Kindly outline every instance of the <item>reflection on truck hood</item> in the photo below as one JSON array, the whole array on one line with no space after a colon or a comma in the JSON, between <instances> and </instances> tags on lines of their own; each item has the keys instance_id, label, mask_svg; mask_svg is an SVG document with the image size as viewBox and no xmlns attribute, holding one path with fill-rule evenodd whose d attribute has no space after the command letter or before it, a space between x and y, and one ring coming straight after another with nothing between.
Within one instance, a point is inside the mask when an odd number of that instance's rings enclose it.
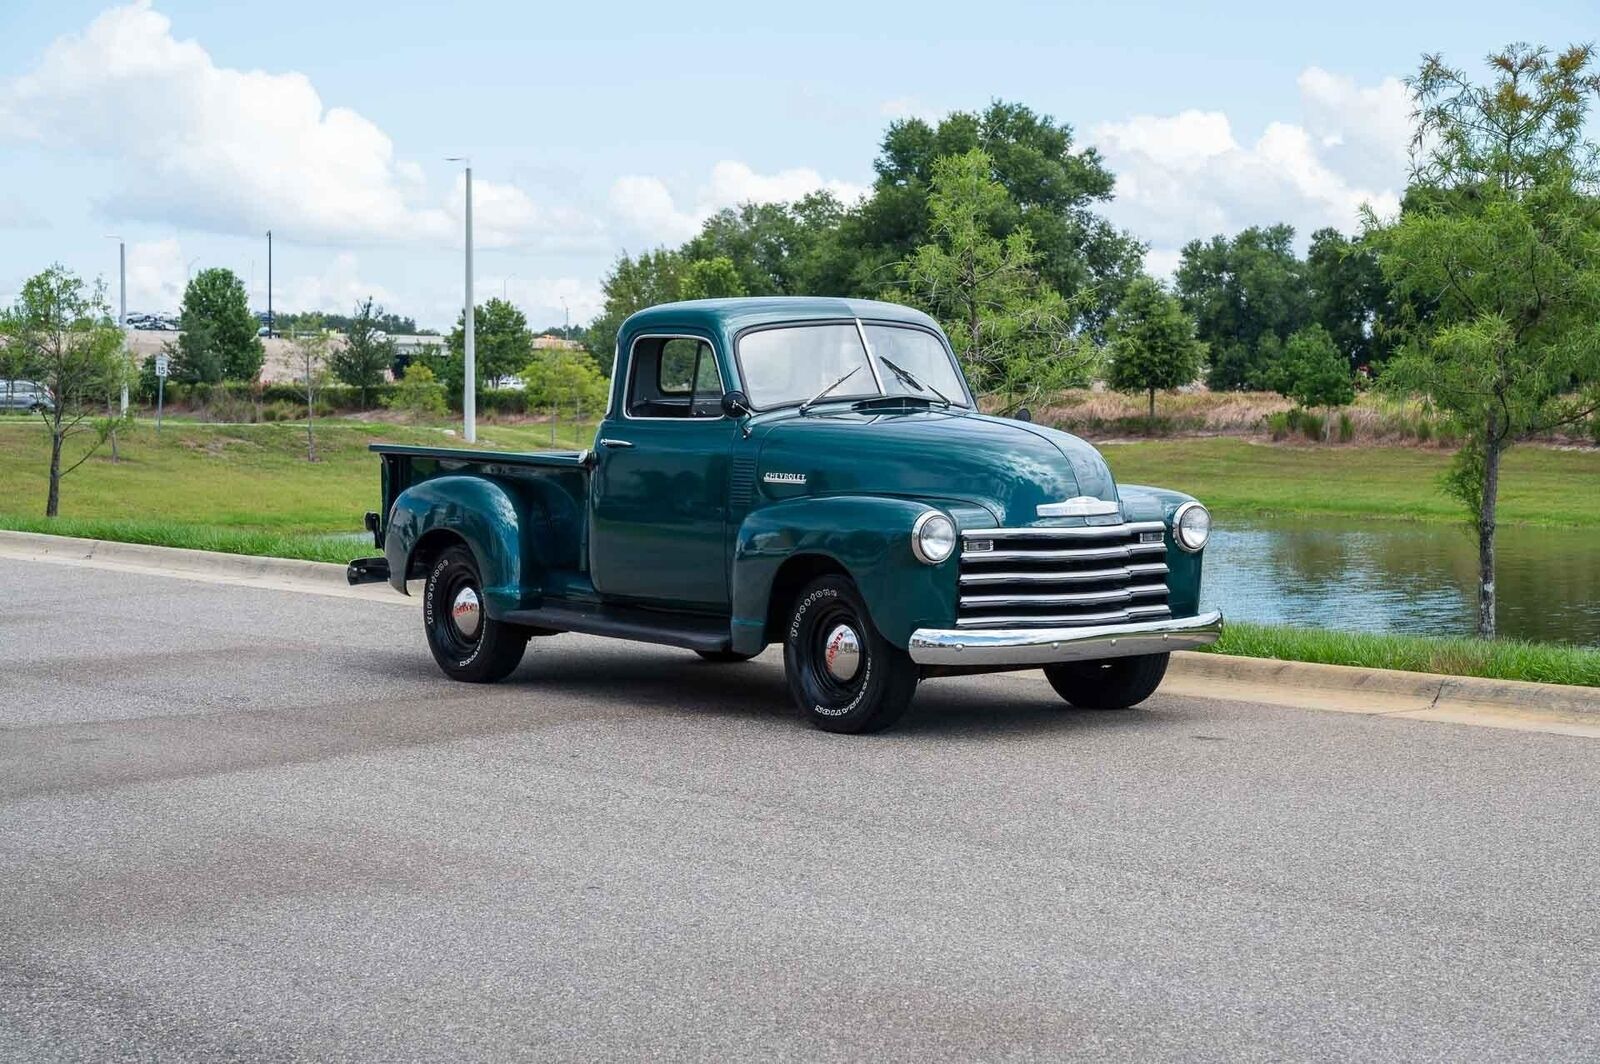
<instances>
[{"instance_id":1,"label":"reflection on truck hood","mask_svg":"<svg viewBox=\"0 0 1600 1064\"><path fill-rule=\"evenodd\" d=\"M758 474L803 474L804 486L774 485L769 478L762 486L771 497L804 494L864 493L962 502L984 506L1004 525L1034 523L1038 504L1083 496L1115 500L1116 488L1108 467L1095 448L1068 433L1032 424L956 410L933 409L894 413L842 411L789 417L754 427L762 439Z\"/></svg>"}]
</instances>

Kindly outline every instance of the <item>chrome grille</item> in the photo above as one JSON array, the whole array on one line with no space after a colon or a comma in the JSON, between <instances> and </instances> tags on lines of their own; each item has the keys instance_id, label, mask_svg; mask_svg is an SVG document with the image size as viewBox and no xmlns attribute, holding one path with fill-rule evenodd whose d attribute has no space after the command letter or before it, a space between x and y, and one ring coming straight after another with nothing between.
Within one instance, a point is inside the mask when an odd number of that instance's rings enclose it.
<instances>
[{"instance_id":1,"label":"chrome grille","mask_svg":"<svg viewBox=\"0 0 1600 1064\"><path fill-rule=\"evenodd\" d=\"M1095 526L975 529L962 533L958 623L959 628L1071 626L1158 619L1169 616L1164 524L1156 520Z\"/></svg>"}]
</instances>

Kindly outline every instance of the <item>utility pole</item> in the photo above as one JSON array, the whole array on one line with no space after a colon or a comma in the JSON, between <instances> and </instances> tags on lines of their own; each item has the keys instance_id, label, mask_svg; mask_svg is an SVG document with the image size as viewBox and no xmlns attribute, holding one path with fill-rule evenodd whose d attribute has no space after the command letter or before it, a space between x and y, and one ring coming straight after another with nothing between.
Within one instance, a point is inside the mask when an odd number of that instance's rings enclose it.
<instances>
[{"instance_id":1,"label":"utility pole","mask_svg":"<svg viewBox=\"0 0 1600 1064\"><path fill-rule=\"evenodd\" d=\"M471 162L469 157L448 157L448 161L465 163L465 208L464 212L465 234L464 359L463 402L463 437L466 442L476 442L476 412L475 323L473 267L472 180Z\"/></svg>"},{"instance_id":2,"label":"utility pole","mask_svg":"<svg viewBox=\"0 0 1600 1064\"><path fill-rule=\"evenodd\" d=\"M267 311L267 322L268 338L275 336L275 324L272 301L272 268L273 264L272 245L272 232L269 228L266 232L268 246Z\"/></svg>"},{"instance_id":3,"label":"utility pole","mask_svg":"<svg viewBox=\"0 0 1600 1064\"><path fill-rule=\"evenodd\" d=\"M567 301L564 297L562 303L564 314L563 340L570 340L570 312Z\"/></svg>"}]
</instances>

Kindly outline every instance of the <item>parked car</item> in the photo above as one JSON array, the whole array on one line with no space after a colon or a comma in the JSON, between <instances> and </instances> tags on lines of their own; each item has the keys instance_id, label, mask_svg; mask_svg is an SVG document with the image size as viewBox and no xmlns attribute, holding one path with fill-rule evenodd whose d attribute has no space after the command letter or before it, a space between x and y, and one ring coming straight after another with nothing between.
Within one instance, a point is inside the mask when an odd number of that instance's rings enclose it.
<instances>
[{"instance_id":1,"label":"parked car","mask_svg":"<svg viewBox=\"0 0 1600 1064\"><path fill-rule=\"evenodd\" d=\"M0 410L32 412L36 411L53 412L55 407L54 399L48 388L37 382L25 380L0 380Z\"/></svg>"},{"instance_id":2,"label":"parked car","mask_svg":"<svg viewBox=\"0 0 1600 1064\"><path fill-rule=\"evenodd\" d=\"M683 302L642 310L623 323L609 407L590 451L522 454L381 444L383 511L366 515L383 557L352 561L350 582L423 580L423 628L434 658L447 677L470 682L497 681L516 668L531 637L580 632L689 648L711 662L740 662L779 642L792 699L818 728L867 733L889 726L905 712L922 678L1041 667L1056 692L1074 706L1113 709L1136 705L1157 689L1173 650L1214 642L1222 629L1220 612L1200 609L1201 567L1211 519L1204 506L1178 491L1118 483L1094 447L1062 431L981 413L946 339L931 318L899 305L842 299L775 298Z\"/></svg>"}]
</instances>

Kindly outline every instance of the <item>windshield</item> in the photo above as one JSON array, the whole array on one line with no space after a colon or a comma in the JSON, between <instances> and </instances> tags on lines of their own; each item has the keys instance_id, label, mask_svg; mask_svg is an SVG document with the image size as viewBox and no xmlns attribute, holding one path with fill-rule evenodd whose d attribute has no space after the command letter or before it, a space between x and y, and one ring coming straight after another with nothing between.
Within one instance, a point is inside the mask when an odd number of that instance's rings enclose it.
<instances>
[{"instance_id":1,"label":"windshield","mask_svg":"<svg viewBox=\"0 0 1600 1064\"><path fill-rule=\"evenodd\" d=\"M941 341L923 330L876 325L862 326L874 355L880 362L874 375L855 323L832 323L764 329L747 333L739 339L737 354L746 391L754 408L763 409L805 403L845 375L852 374L827 395L828 400L874 398L882 394L916 396L939 402L938 397L909 385L880 363L884 357L957 404L966 405L966 390Z\"/></svg>"},{"instance_id":2,"label":"windshield","mask_svg":"<svg viewBox=\"0 0 1600 1064\"><path fill-rule=\"evenodd\" d=\"M863 327L872 355L881 362L885 360L908 373L926 388L931 388L954 404L966 406L966 392L961 379L943 343L935 336L922 330L869 324ZM938 399L926 391L920 391L886 366L880 374L885 392L891 395L903 394Z\"/></svg>"}]
</instances>

